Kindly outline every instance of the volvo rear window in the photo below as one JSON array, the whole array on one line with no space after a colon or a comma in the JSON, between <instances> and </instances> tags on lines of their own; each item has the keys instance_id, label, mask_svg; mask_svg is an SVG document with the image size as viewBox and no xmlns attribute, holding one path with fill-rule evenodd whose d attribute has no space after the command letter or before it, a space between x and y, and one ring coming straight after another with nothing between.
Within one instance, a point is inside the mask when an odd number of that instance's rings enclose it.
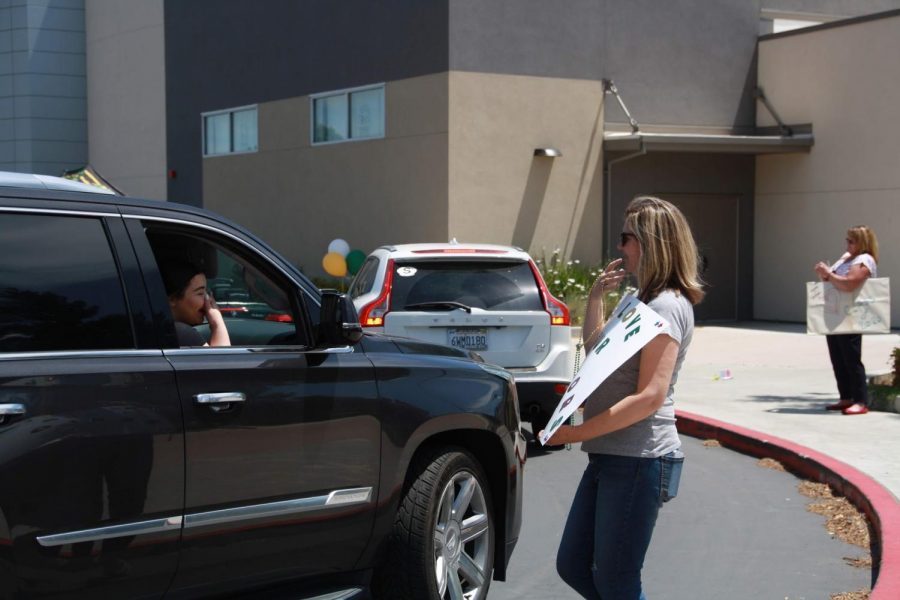
<instances>
[{"instance_id":1,"label":"volvo rear window","mask_svg":"<svg viewBox=\"0 0 900 600\"><path fill-rule=\"evenodd\" d=\"M523 261L444 261L412 262L395 262L390 306L392 311L407 310L429 310L429 306L450 302L491 311L544 311L540 292L529 264Z\"/></svg>"}]
</instances>

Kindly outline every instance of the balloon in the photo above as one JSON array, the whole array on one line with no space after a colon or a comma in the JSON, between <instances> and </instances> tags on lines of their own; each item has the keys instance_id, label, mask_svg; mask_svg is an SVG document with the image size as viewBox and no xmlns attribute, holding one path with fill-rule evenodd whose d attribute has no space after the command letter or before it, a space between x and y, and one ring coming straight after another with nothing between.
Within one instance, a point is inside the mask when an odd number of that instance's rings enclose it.
<instances>
[{"instance_id":1,"label":"balloon","mask_svg":"<svg viewBox=\"0 0 900 600\"><path fill-rule=\"evenodd\" d=\"M329 275L336 277L344 277L347 273L347 265L343 255L335 252L329 252L324 257L322 263L325 270Z\"/></svg>"},{"instance_id":2,"label":"balloon","mask_svg":"<svg viewBox=\"0 0 900 600\"><path fill-rule=\"evenodd\" d=\"M329 243L328 249L328 253L337 253L342 257L346 257L350 250L349 244L343 239L338 238L333 240Z\"/></svg>"},{"instance_id":3,"label":"balloon","mask_svg":"<svg viewBox=\"0 0 900 600\"><path fill-rule=\"evenodd\" d=\"M355 249L346 254L346 261L348 270L351 275L355 275L359 270L365 261L366 257L365 252Z\"/></svg>"}]
</instances>

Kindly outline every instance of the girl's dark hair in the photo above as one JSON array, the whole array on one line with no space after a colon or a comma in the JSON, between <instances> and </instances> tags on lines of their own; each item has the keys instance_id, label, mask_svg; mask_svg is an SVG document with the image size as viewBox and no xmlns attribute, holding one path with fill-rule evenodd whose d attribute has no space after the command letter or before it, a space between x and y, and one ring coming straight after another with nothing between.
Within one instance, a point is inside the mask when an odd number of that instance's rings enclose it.
<instances>
[{"instance_id":1,"label":"girl's dark hair","mask_svg":"<svg viewBox=\"0 0 900 600\"><path fill-rule=\"evenodd\" d=\"M171 297L182 298L191 279L198 274L204 273L202 269L187 261L166 261L160 267L167 296Z\"/></svg>"}]
</instances>

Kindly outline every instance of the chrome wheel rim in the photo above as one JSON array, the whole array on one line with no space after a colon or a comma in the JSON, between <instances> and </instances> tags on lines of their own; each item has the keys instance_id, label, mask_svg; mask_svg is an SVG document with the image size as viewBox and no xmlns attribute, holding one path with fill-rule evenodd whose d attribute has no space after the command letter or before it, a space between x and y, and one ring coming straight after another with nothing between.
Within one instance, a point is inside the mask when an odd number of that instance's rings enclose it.
<instances>
[{"instance_id":1,"label":"chrome wheel rim","mask_svg":"<svg viewBox=\"0 0 900 600\"><path fill-rule=\"evenodd\" d=\"M436 580L440 598L448 598L452 600L475 600L486 585L486 577L489 570L491 530L485 499L480 483L473 474L461 471L451 479L441 493L434 531L434 561Z\"/></svg>"}]
</instances>

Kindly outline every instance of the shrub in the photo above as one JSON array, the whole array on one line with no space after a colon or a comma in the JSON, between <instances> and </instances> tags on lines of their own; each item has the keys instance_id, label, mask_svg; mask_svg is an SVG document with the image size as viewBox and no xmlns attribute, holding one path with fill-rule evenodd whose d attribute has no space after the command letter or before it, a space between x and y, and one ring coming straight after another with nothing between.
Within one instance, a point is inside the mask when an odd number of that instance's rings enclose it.
<instances>
[{"instance_id":1,"label":"shrub","mask_svg":"<svg viewBox=\"0 0 900 600\"><path fill-rule=\"evenodd\" d=\"M569 308L572 324L578 326L582 325L589 292L595 280L608 262L604 261L599 265L587 265L577 259L571 260L562 260L560 249L556 248L548 258L543 250L535 260L551 294L566 303ZM604 300L604 318L607 318L620 299L622 294L629 288L620 289L606 292Z\"/></svg>"},{"instance_id":2,"label":"shrub","mask_svg":"<svg viewBox=\"0 0 900 600\"><path fill-rule=\"evenodd\" d=\"M893 359L893 381L892 385L895 387L900 387L900 347L896 347L898 348L894 348L891 355Z\"/></svg>"}]
</instances>

